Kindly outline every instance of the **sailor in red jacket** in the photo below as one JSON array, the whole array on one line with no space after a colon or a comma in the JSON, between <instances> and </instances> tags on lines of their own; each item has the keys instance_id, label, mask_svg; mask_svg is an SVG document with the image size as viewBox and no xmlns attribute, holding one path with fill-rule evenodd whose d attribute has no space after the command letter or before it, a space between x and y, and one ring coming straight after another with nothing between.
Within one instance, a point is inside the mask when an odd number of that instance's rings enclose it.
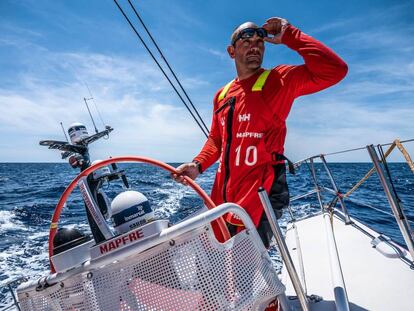
<instances>
[{"instance_id":1,"label":"sailor in red jacket","mask_svg":"<svg viewBox=\"0 0 414 311\"><path fill-rule=\"evenodd\" d=\"M322 90L339 82L347 74L347 65L332 50L288 23L285 18L272 17L261 28L249 21L239 26L231 35L231 43L227 49L229 55L235 62L237 77L222 88L215 94L212 124L209 136L201 151L192 162L183 164L176 169L181 175L173 175L177 181L183 182L182 174L194 179L219 159L219 165L211 195L214 203L232 202L237 203L245 209L253 220L266 247L268 247L272 235L258 195L258 187L264 187L269 195L270 200L277 216L281 217L281 209L289 204L289 194L286 182L286 173L283 154L286 134L286 120L295 98ZM273 44L283 44L300 54L305 62L301 65L279 65L270 70L261 68L266 42ZM229 214L224 217L232 234L243 228L240 220L234 214Z\"/></svg>"}]
</instances>

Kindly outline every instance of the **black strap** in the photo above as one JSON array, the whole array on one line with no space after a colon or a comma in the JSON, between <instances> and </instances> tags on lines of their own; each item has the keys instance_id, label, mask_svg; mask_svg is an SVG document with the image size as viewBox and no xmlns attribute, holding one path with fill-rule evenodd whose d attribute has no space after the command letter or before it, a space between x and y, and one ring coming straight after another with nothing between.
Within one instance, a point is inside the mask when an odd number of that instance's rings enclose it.
<instances>
[{"instance_id":1,"label":"black strap","mask_svg":"<svg viewBox=\"0 0 414 311\"><path fill-rule=\"evenodd\" d=\"M276 153L272 153L272 160L275 161L287 161L288 163L288 169L291 174L295 175L295 170L293 162L286 157L285 155Z\"/></svg>"}]
</instances>

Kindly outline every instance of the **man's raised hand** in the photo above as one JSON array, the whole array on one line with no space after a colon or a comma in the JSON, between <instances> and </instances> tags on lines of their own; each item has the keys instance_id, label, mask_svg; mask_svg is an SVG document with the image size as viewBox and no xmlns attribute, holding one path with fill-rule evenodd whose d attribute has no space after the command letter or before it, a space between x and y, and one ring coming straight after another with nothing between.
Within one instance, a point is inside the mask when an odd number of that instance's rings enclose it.
<instances>
[{"instance_id":1,"label":"man's raised hand","mask_svg":"<svg viewBox=\"0 0 414 311\"><path fill-rule=\"evenodd\" d=\"M279 17L274 17L267 19L265 23L262 27L265 28L269 35L270 33L274 37L270 37L264 38L265 41L271 43L276 44L280 44L284 31L288 25L288 21L286 19Z\"/></svg>"}]
</instances>

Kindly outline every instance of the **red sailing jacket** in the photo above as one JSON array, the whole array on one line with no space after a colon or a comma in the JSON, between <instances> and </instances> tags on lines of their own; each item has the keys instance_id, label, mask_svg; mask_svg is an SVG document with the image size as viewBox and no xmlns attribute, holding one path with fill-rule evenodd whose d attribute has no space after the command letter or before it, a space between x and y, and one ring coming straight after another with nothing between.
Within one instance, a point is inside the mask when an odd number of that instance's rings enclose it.
<instances>
[{"instance_id":1,"label":"red sailing jacket","mask_svg":"<svg viewBox=\"0 0 414 311\"><path fill-rule=\"evenodd\" d=\"M201 151L194 159L200 163L203 171L219 159L219 165L211 195L213 201L217 204L225 202L234 202L245 208L257 227L263 211L257 191L262 186L269 193L274 177L272 154L283 154L286 134L286 126L285 122L295 98L322 90L339 82L347 74L347 65L331 50L313 38L303 33L298 29L290 25L286 29L281 42L296 51L303 57L305 64L297 66L289 65L280 65L272 69L262 89L254 92L252 88L264 70L262 69L256 74L244 80L235 79L223 99L219 99L223 88L218 91L214 99L214 109L211 129L208 139ZM235 215L229 214L225 218L230 223L237 225L243 225Z\"/></svg>"}]
</instances>

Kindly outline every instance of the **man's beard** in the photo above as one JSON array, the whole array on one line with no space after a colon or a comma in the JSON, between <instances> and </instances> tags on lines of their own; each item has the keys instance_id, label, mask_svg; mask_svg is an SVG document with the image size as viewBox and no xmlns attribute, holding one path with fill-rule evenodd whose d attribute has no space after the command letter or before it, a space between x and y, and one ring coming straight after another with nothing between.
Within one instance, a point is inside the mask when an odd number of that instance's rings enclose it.
<instances>
[{"instance_id":1,"label":"man's beard","mask_svg":"<svg viewBox=\"0 0 414 311\"><path fill-rule=\"evenodd\" d=\"M260 68L263 60L262 55L254 53L256 54L250 54L246 56L246 64L249 69L255 69Z\"/></svg>"},{"instance_id":2,"label":"man's beard","mask_svg":"<svg viewBox=\"0 0 414 311\"><path fill-rule=\"evenodd\" d=\"M253 60L255 61L251 60L246 62L247 68L252 69L257 69L261 67L262 61L260 60L261 61Z\"/></svg>"}]
</instances>

